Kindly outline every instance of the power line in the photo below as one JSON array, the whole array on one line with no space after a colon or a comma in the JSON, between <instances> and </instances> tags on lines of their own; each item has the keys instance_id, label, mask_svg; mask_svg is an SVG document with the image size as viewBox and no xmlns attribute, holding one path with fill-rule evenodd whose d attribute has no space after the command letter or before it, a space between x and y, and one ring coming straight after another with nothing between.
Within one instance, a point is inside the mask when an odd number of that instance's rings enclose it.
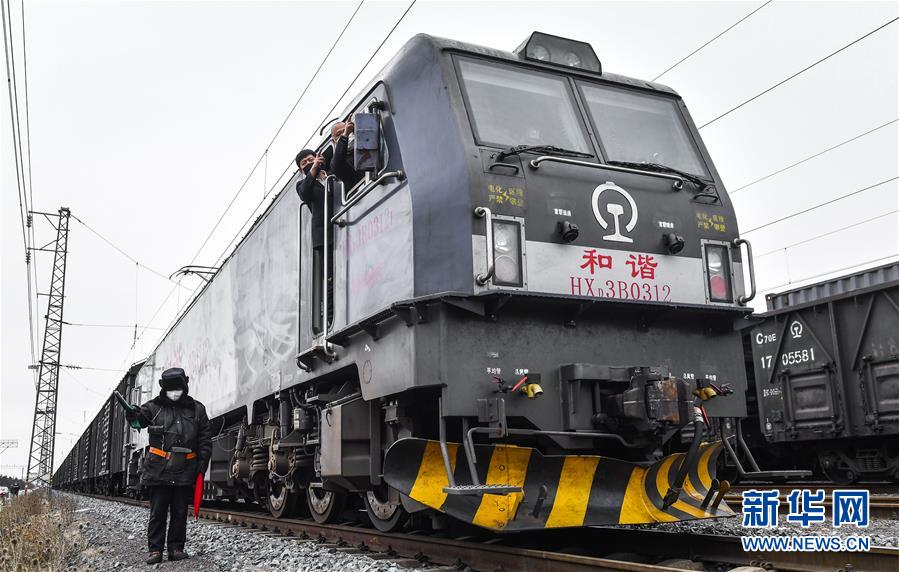
<instances>
[{"instance_id":1,"label":"power line","mask_svg":"<svg viewBox=\"0 0 899 572\"><path fill-rule=\"evenodd\" d=\"M36 361L35 335L33 301L33 288L30 267L31 254L26 225L26 214L28 202L25 194L24 175L24 166L21 155L21 135L18 119L17 88L15 81L15 71L14 50L12 44L12 36L11 17L8 0L1 3L5 55L5 59L10 107L11 129L13 136L13 146L16 171L17 187L22 234L26 265L26 273L29 331L29 345L33 363ZM35 385L38 377L35 377Z\"/></svg>"},{"instance_id":2,"label":"power line","mask_svg":"<svg viewBox=\"0 0 899 572\"><path fill-rule=\"evenodd\" d=\"M68 326L81 327L108 328L133 328L135 324L101 324L83 323L79 323L64 321L63 323ZM137 325L141 328L155 330L160 330L163 328L154 327L147 325Z\"/></svg>"},{"instance_id":3,"label":"power line","mask_svg":"<svg viewBox=\"0 0 899 572\"><path fill-rule=\"evenodd\" d=\"M316 131L317 133L335 110L339 104L362 74L386 43L417 2L417 0L412 1L384 38L341 95L336 101L323 120ZM316 134L313 134L307 141L304 147L308 146Z\"/></svg>"},{"instance_id":4,"label":"power line","mask_svg":"<svg viewBox=\"0 0 899 572\"><path fill-rule=\"evenodd\" d=\"M84 366L69 364L60 364L59 367L64 368L68 370L88 370L95 371L118 372L126 372L126 369L118 368L108 368L96 367Z\"/></svg>"},{"instance_id":5,"label":"power line","mask_svg":"<svg viewBox=\"0 0 899 572\"><path fill-rule=\"evenodd\" d=\"M865 136L875 132L898 121L899 119L892 120L830 147L785 167L771 173L741 186L733 191L729 191L728 195L732 195L748 187L756 184L776 175L784 172L810 160Z\"/></svg>"},{"instance_id":6,"label":"power line","mask_svg":"<svg viewBox=\"0 0 899 572\"><path fill-rule=\"evenodd\" d=\"M802 279L765 287L759 289L760 292L764 291L768 291L785 286L787 286L833 274L860 267L865 266L890 259L896 259L897 255L895 254L890 255L843 267L818 274L802 278Z\"/></svg>"},{"instance_id":7,"label":"power line","mask_svg":"<svg viewBox=\"0 0 899 572\"><path fill-rule=\"evenodd\" d=\"M73 214L71 216L88 230L99 238L108 245L132 262L151 273L156 275L174 284L180 285L169 277L142 263L127 253L78 217Z\"/></svg>"},{"instance_id":8,"label":"power line","mask_svg":"<svg viewBox=\"0 0 899 572\"><path fill-rule=\"evenodd\" d=\"M79 385L86 390L99 396L103 396L103 394L89 387L79 379L68 369L63 369L70 377L73 380ZM68 366L60 366L64 368Z\"/></svg>"},{"instance_id":9,"label":"power line","mask_svg":"<svg viewBox=\"0 0 899 572\"><path fill-rule=\"evenodd\" d=\"M191 260L190 264L193 264L237 199L246 186L253 174L267 155L269 149L274 142L276 138L305 95L312 83L316 78L347 29L355 17L365 0L361 0L356 8L309 81L301 93L299 97L280 125L275 134L263 153L259 158L219 218L216 222Z\"/></svg>"},{"instance_id":10,"label":"power line","mask_svg":"<svg viewBox=\"0 0 899 572\"><path fill-rule=\"evenodd\" d=\"M311 142L315 135L343 98L349 91L377 54L386 43L417 1L413 0L396 22L388 33L344 91L316 129L303 146L306 147ZM223 258L247 225L264 202L264 198L251 213L235 236L222 252L216 259L216 264ZM293 164L293 159L287 166L269 190L273 190L288 172ZM153 320L174 292L173 288L154 313L149 323L153 323ZM203 283L196 287L185 305L189 306L196 294L207 283ZM176 323L180 316L179 311L165 329L167 331ZM144 331L142 331L137 340L142 338Z\"/></svg>"},{"instance_id":11,"label":"power line","mask_svg":"<svg viewBox=\"0 0 899 572\"><path fill-rule=\"evenodd\" d=\"M31 143L29 95L27 65L27 39L25 23L25 2L22 0L21 5L22 52L23 62L24 90L26 137L27 145L26 150L27 154L28 198L32 211L34 207ZM37 290L39 282L37 274L37 265L31 260L28 265L33 276L34 292L29 291L29 295L34 297L38 307ZM29 228L30 241L32 245L36 244L34 226L30 223ZM38 320L35 330L35 344L40 338L40 324ZM29 304L29 313L36 311Z\"/></svg>"},{"instance_id":12,"label":"power line","mask_svg":"<svg viewBox=\"0 0 899 572\"><path fill-rule=\"evenodd\" d=\"M418 0L413 0L399 18L359 71L351 81L341 95L336 99L334 104L324 116L316 129L303 145L303 148L307 147L312 141L328 119L338 106L346 95L355 84L395 31ZM216 264L223 258L234 243L241 235L249 222L253 219L257 211L264 201L264 198L257 207L252 211L239 230L216 260ZM292 159L269 191L275 188L275 187L292 168L293 162Z\"/></svg>"},{"instance_id":13,"label":"power line","mask_svg":"<svg viewBox=\"0 0 899 572\"><path fill-rule=\"evenodd\" d=\"M763 8L770 4L772 0L769 0L753 10L712 38L685 56L674 64L653 78L652 81L654 82L703 49L718 39Z\"/></svg>"},{"instance_id":14,"label":"power line","mask_svg":"<svg viewBox=\"0 0 899 572\"><path fill-rule=\"evenodd\" d=\"M742 232L743 235L750 233L808 212L827 205L861 193L874 188L899 179L899 175L852 192L840 196L796 212L753 228Z\"/></svg>"},{"instance_id":15,"label":"power line","mask_svg":"<svg viewBox=\"0 0 899 572\"><path fill-rule=\"evenodd\" d=\"M758 259L776 253L787 250L796 246L804 244L852 228L886 217L893 214L899 213L899 208L870 218L823 233L779 248L767 251L761 254L755 255L754 258Z\"/></svg>"},{"instance_id":16,"label":"power line","mask_svg":"<svg viewBox=\"0 0 899 572\"><path fill-rule=\"evenodd\" d=\"M831 53L799 71L746 100L702 125L698 129L702 129L771 91L784 84L848 48L870 36L898 20L899 17L892 19L871 31Z\"/></svg>"}]
</instances>

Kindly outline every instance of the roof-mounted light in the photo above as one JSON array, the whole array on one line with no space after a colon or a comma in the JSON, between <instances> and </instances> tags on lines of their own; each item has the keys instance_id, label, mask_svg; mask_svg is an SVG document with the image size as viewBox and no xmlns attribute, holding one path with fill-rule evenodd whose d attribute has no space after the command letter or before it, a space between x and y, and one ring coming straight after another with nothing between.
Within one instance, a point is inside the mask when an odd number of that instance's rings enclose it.
<instances>
[{"instance_id":1,"label":"roof-mounted light","mask_svg":"<svg viewBox=\"0 0 899 572\"><path fill-rule=\"evenodd\" d=\"M577 68L601 74L601 64L591 45L586 43L539 32L533 32L527 40L515 50L516 54L526 59L567 67Z\"/></svg>"}]
</instances>

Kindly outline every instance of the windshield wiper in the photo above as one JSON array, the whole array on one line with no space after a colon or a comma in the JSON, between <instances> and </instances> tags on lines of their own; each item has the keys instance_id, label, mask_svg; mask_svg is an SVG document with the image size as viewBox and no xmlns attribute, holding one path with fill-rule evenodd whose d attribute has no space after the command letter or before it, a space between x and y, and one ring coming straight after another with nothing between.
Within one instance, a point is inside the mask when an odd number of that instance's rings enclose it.
<instances>
[{"instance_id":1,"label":"windshield wiper","mask_svg":"<svg viewBox=\"0 0 899 572\"><path fill-rule=\"evenodd\" d=\"M692 183L700 191L704 191L712 185L694 174L679 170L669 166L658 163L630 162L626 161L607 161L606 164L623 167L663 173L670 173L675 174Z\"/></svg>"},{"instance_id":2,"label":"windshield wiper","mask_svg":"<svg viewBox=\"0 0 899 572\"><path fill-rule=\"evenodd\" d=\"M549 155L588 158L594 158L593 154L563 148L552 145L520 145L514 146L499 153L496 157L498 161L502 161L506 157L523 153L545 154Z\"/></svg>"}]
</instances>

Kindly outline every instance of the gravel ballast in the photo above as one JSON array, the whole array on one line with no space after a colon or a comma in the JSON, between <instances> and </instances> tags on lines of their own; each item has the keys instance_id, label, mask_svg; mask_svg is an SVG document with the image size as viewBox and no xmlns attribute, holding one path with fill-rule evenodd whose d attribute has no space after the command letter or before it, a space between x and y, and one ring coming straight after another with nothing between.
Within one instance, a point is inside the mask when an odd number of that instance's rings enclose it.
<instances>
[{"instance_id":1,"label":"gravel ballast","mask_svg":"<svg viewBox=\"0 0 899 572\"><path fill-rule=\"evenodd\" d=\"M203 520L195 521L192 515L188 518L186 551L192 556L187 560L179 562L167 562L151 566L144 564L148 554L146 537L149 509L116 502L78 496L76 518L81 524L86 548L68 569L80 572L143 569L179 569L200 572L225 571L338 571L365 572L405 572L416 569L402 568L385 561L376 561L362 555L340 553L312 542L299 542Z\"/></svg>"}]
</instances>

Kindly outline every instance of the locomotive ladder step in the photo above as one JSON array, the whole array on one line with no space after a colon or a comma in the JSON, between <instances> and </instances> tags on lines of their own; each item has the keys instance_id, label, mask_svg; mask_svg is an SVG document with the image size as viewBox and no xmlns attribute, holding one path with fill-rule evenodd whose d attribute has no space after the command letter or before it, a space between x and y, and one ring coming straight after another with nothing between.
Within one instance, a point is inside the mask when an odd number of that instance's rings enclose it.
<instances>
[{"instance_id":1,"label":"locomotive ladder step","mask_svg":"<svg viewBox=\"0 0 899 572\"><path fill-rule=\"evenodd\" d=\"M502 494L502 495L519 492L522 492L523 487L505 484L483 484L481 485L459 485L448 487L444 487L443 491L448 494L455 495L472 495L495 494Z\"/></svg>"}]
</instances>

